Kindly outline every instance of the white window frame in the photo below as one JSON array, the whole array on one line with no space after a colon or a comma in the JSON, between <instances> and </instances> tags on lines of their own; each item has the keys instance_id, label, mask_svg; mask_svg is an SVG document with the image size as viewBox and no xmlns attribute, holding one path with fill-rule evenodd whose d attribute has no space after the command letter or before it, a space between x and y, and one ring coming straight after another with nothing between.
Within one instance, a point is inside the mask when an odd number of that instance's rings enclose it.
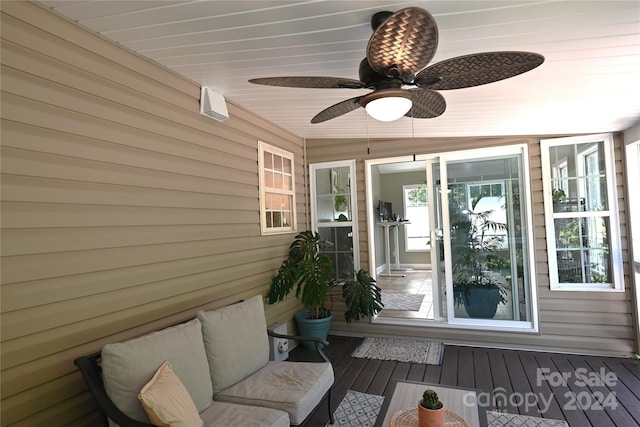
<instances>
[{"instance_id":1,"label":"white window frame","mask_svg":"<svg viewBox=\"0 0 640 427\"><path fill-rule=\"evenodd\" d=\"M261 234L266 235L290 233L296 232L297 228L296 201L295 186L295 168L294 157L292 153L258 140L259 192L260 214ZM269 214L274 210L268 210L266 204L266 198L272 195L276 195L289 197L291 220L289 226L283 226L275 227L267 222L267 214ZM265 168L264 159L265 153L280 157L289 160L291 165L290 172L282 170L269 169ZM267 180L265 176L265 172L280 175L284 178L290 178L290 189L280 188L267 185Z\"/></svg>"},{"instance_id":2,"label":"white window frame","mask_svg":"<svg viewBox=\"0 0 640 427\"><path fill-rule=\"evenodd\" d=\"M613 138L612 134L599 134L573 137L546 139L541 140L541 151L545 220L550 286L550 290L565 291L608 291L617 292L624 291L623 269L620 232L619 225L619 212L617 202L616 176L614 164L615 158ZM600 142L604 144L606 186L607 190L607 210L595 211L563 212L554 212L552 195L553 187L550 148L558 146L594 143ZM612 283L559 283L557 252L555 232L555 219L566 218L589 218L592 217L609 217L609 249L611 257L611 275ZM585 153L578 153L578 160L582 159Z\"/></svg>"},{"instance_id":3,"label":"white window frame","mask_svg":"<svg viewBox=\"0 0 640 427\"><path fill-rule=\"evenodd\" d=\"M409 233L410 227L413 223L404 226L405 252L427 252L431 250L431 245L429 244L425 245L423 249L413 249L409 247L409 240L410 238ZM406 220L410 218L409 217L407 211L407 201L406 196L407 190L419 189L421 185L426 187L426 183L424 184L409 184L403 185L403 208L404 210L402 218ZM430 227L429 209L428 198L424 206L426 210L427 214L427 233L424 237L429 241L430 239Z\"/></svg>"},{"instance_id":4,"label":"white window frame","mask_svg":"<svg viewBox=\"0 0 640 427\"><path fill-rule=\"evenodd\" d=\"M351 228L351 232L354 273L360 269L360 261L358 221L357 189L356 168L356 160L344 160L342 161L333 161L329 162L313 163L309 165L310 199L311 220L312 230L317 232L322 228L335 228L340 227ZM349 174L349 185L350 196L351 218L345 221L336 221L322 222L318 221L316 170L321 169L326 169L339 168L341 167L348 167L350 171ZM339 282L340 286L345 282Z\"/></svg>"}]
</instances>

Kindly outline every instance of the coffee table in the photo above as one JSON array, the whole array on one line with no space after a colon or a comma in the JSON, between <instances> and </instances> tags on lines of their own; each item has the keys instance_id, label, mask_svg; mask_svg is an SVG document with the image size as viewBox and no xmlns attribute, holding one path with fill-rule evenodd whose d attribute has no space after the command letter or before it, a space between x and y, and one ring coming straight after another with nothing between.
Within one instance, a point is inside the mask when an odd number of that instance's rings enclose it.
<instances>
[{"instance_id":1,"label":"coffee table","mask_svg":"<svg viewBox=\"0 0 640 427\"><path fill-rule=\"evenodd\" d=\"M389 427L392 416L397 412L403 409L417 407L418 402L422 397L424 390L430 388L436 391L440 399L444 404L446 409L462 417L468 423L470 427L487 427L486 410L477 406L477 390L473 389L445 386L434 384L417 382L402 380L393 380L388 390L385 394L385 400L376 421L375 427Z\"/></svg>"}]
</instances>

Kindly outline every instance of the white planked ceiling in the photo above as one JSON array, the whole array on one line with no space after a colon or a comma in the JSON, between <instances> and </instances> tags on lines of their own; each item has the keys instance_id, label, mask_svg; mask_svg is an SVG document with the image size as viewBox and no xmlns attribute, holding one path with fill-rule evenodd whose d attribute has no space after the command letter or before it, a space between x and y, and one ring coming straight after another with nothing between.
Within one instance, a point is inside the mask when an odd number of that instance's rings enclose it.
<instances>
[{"instance_id":1,"label":"white planked ceiling","mask_svg":"<svg viewBox=\"0 0 640 427\"><path fill-rule=\"evenodd\" d=\"M393 1L350 0L326 1L283 1L269 0L247 1L74 1L40 0L42 4L94 31L202 85L214 88L232 102L302 137L315 138L523 135L565 134L624 130L640 120L640 1ZM432 63L460 55L490 51L521 50L542 54L547 59L540 67L517 77L483 86L442 92L447 102L447 111L436 119L402 119L388 124L368 118L363 108L320 124L309 124L316 113L337 102L369 92L361 89L301 89L252 85L246 81L251 78L295 75L358 78L358 68L371 34L370 19L374 13L383 10L395 11L410 6L422 7L433 15L439 28L439 46Z\"/></svg>"}]
</instances>

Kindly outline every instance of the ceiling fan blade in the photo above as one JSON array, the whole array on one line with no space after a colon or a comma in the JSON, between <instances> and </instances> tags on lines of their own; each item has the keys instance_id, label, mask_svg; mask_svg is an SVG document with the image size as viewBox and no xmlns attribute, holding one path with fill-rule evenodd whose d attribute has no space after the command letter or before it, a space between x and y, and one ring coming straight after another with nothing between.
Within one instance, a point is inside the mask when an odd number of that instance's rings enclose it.
<instances>
[{"instance_id":1,"label":"ceiling fan blade","mask_svg":"<svg viewBox=\"0 0 640 427\"><path fill-rule=\"evenodd\" d=\"M367 47L367 58L372 68L378 73L385 76L405 78L414 74L426 66L434 56L438 42L438 30L434 18L424 9L414 7L403 9L393 14L378 26L371 37Z\"/></svg>"},{"instance_id":2,"label":"ceiling fan blade","mask_svg":"<svg viewBox=\"0 0 640 427\"><path fill-rule=\"evenodd\" d=\"M276 86L302 88L342 88L357 89L365 87L364 83L357 80L352 79L328 77L306 76L297 76L292 77L281 77L259 78L249 80L250 83L265 85Z\"/></svg>"},{"instance_id":3,"label":"ceiling fan blade","mask_svg":"<svg viewBox=\"0 0 640 427\"><path fill-rule=\"evenodd\" d=\"M314 124L320 123L340 116L350 112L360 107L360 101L363 96L352 98L338 103L331 106L323 110L311 119L311 123Z\"/></svg>"},{"instance_id":4,"label":"ceiling fan blade","mask_svg":"<svg viewBox=\"0 0 640 427\"><path fill-rule=\"evenodd\" d=\"M442 61L428 67L415 75L414 84L420 87L427 87L434 90L447 90L478 86L513 77L536 68L544 62L544 56L529 52L506 51L504 52L490 52L461 56Z\"/></svg>"},{"instance_id":5,"label":"ceiling fan blade","mask_svg":"<svg viewBox=\"0 0 640 427\"><path fill-rule=\"evenodd\" d=\"M443 96L439 93L433 90L420 88L411 89L412 108L404 115L408 117L421 118L434 118L443 114L446 109L446 102Z\"/></svg>"}]
</instances>

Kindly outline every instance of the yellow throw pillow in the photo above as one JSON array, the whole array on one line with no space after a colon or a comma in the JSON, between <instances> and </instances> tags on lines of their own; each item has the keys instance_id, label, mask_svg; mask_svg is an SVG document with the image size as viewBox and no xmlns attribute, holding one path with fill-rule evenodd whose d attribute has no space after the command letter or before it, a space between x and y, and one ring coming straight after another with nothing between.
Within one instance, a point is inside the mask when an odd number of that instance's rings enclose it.
<instances>
[{"instance_id":1,"label":"yellow throw pillow","mask_svg":"<svg viewBox=\"0 0 640 427\"><path fill-rule=\"evenodd\" d=\"M167 427L203 427L203 422L199 415L196 407L187 390L178 377L173 371L169 362L165 361L156 372L153 377L143 388L138 397L152 424L156 426Z\"/></svg>"}]
</instances>

